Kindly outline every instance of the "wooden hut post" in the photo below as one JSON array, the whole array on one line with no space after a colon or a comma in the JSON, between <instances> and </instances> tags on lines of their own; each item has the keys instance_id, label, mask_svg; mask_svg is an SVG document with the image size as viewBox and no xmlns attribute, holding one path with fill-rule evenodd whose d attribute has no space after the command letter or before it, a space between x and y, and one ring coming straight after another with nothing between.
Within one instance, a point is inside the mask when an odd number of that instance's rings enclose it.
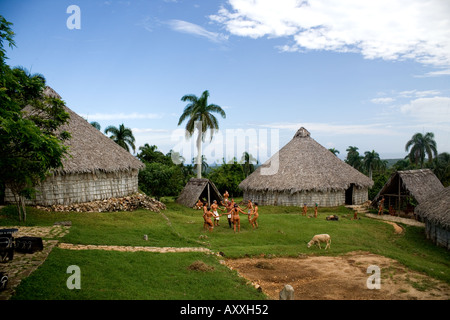
<instances>
[{"instance_id":1,"label":"wooden hut post","mask_svg":"<svg viewBox=\"0 0 450 320\"><path fill-rule=\"evenodd\" d=\"M208 182L207 186L208 196L208 204L211 205L210 196L210 186Z\"/></svg>"}]
</instances>

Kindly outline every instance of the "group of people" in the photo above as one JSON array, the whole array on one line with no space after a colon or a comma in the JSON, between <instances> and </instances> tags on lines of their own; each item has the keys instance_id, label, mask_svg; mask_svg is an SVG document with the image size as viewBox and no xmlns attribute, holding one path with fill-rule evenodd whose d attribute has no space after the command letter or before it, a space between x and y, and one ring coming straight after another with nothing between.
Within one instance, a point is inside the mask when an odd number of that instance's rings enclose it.
<instances>
[{"instance_id":1,"label":"group of people","mask_svg":"<svg viewBox=\"0 0 450 320\"><path fill-rule=\"evenodd\" d=\"M305 202L303 207L302 214L304 216L308 215L307 214L307 212L308 208L306 203ZM317 218L318 212L318 203L315 203L314 212L314 217Z\"/></svg>"},{"instance_id":2,"label":"group of people","mask_svg":"<svg viewBox=\"0 0 450 320\"><path fill-rule=\"evenodd\" d=\"M207 201L203 201L203 202L199 199L196 205L197 209L203 209L204 229L209 229L210 233L215 226L219 226L220 217L225 214L227 215L228 222L230 229L233 225L234 232L236 232L236 226L239 233L240 231L240 214L244 214L248 216L248 220L250 224L253 228L258 228L258 224L257 220L259 216L258 207L258 203L248 200L246 208L247 212L244 211L233 199L229 200L229 195L227 190L224 195L224 200L220 203L225 207L223 208L220 207L216 200L214 200L210 207ZM219 214L218 210L226 212Z\"/></svg>"}]
</instances>

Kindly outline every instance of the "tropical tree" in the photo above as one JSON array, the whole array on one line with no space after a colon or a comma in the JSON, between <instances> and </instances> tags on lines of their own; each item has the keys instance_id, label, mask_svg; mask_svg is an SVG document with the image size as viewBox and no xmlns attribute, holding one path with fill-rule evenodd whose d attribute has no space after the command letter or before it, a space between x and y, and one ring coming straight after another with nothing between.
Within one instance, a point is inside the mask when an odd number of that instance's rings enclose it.
<instances>
[{"instance_id":1,"label":"tropical tree","mask_svg":"<svg viewBox=\"0 0 450 320\"><path fill-rule=\"evenodd\" d=\"M182 114L179 119L178 126L188 118L185 129L186 129L186 138L192 137L196 128L199 130L196 144L198 153L196 162L199 167L197 171L197 177L201 179L202 169L201 170L202 159L201 148L206 136L206 132L210 129L210 142L213 138L214 132L218 131L219 127L218 120L212 113L216 113L221 114L222 118L226 118L226 115L223 109L219 106L215 104L208 104L209 93L206 89L199 98L193 94L185 95L180 100L184 102L190 102L186 105Z\"/></svg>"},{"instance_id":2,"label":"tropical tree","mask_svg":"<svg viewBox=\"0 0 450 320\"><path fill-rule=\"evenodd\" d=\"M101 130L101 126L98 122L94 121L90 122L90 124L95 128L100 131Z\"/></svg>"},{"instance_id":3,"label":"tropical tree","mask_svg":"<svg viewBox=\"0 0 450 320\"><path fill-rule=\"evenodd\" d=\"M371 152L367 151L366 150L365 155L363 159L363 165L364 169L366 169L369 175L369 178L372 179L372 174L374 169L380 169L384 167L386 167L386 162L383 162L380 158L379 154L373 150Z\"/></svg>"},{"instance_id":4,"label":"tropical tree","mask_svg":"<svg viewBox=\"0 0 450 320\"><path fill-rule=\"evenodd\" d=\"M131 147L134 153L135 151L135 143L134 145L135 139L131 129L125 127L123 123L118 128L114 126L109 126L104 130L105 134L111 133L111 134L110 138L119 145L129 152L130 152L129 146L130 147Z\"/></svg>"},{"instance_id":5,"label":"tropical tree","mask_svg":"<svg viewBox=\"0 0 450 320\"><path fill-rule=\"evenodd\" d=\"M245 176L246 177L250 174L255 170L255 165L257 165L259 161L246 151L244 151L240 162L243 166L243 168Z\"/></svg>"},{"instance_id":6,"label":"tropical tree","mask_svg":"<svg viewBox=\"0 0 450 320\"><path fill-rule=\"evenodd\" d=\"M432 132L428 132L424 135L420 133L414 134L410 140L406 143L405 147L405 151L410 153L408 155L411 162L416 164L416 166L420 164L420 168L422 168L426 156L428 157L428 161L431 162L433 159L433 154L435 158L437 155L437 148L436 143L434 139L434 135Z\"/></svg>"},{"instance_id":7,"label":"tropical tree","mask_svg":"<svg viewBox=\"0 0 450 320\"><path fill-rule=\"evenodd\" d=\"M336 156L340 153L339 150L338 150L334 148L329 148L331 149L327 149L334 154Z\"/></svg>"},{"instance_id":8,"label":"tropical tree","mask_svg":"<svg viewBox=\"0 0 450 320\"><path fill-rule=\"evenodd\" d=\"M31 74L25 69L20 67L11 69L5 62L6 57L2 42L7 41L10 47L14 47L13 38L14 34L10 27L11 23L6 21L0 14L0 166L0 184L8 186L14 196L20 220L26 220L25 198L29 198L35 191L36 184L45 179L49 170L61 167L63 158L67 155L68 149L63 142L71 137L67 131L58 130L60 126L66 123L70 116L64 109L64 101L57 98L45 95L46 83L44 76L40 74ZM27 106L27 112L22 111Z\"/></svg>"},{"instance_id":9,"label":"tropical tree","mask_svg":"<svg viewBox=\"0 0 450 320\"><path fill-rule=\"evenodd\" d=\"M433 171L434 173L445 187L449 186L450 184L450 154L446 152L442 153L441 153L434 159L433 160Z\"/></svg>"},{"instance_id":10,"label":"tropical tree","mask_svg":"<svg viewBox=\"0 0 450 320\"><path fill-rule=\"evenodd\" d=\"M147 142L144 146L140 146L139 149L140 153L137 154L137 158L142 161L151 163L152 162L157 162L167 164L171 164L170 158L162 153L163 152L159 151L157 146L156 145L152 145L150 146Z\"/></svg>"},{"instance_id":11,"label":"tropical tree","mask_svg":"<svg viewBox=\"0 0 450 320\"><path fill-rule=\"evenodd\" d=\"M358 147L354 146L350 146L345 150L348 152L346 157L345 162L353 167L358 170L361 170L362 168L362 158L364 157L361 157L358 151Z\"/></svg>"},{"instance_id":12,"label":"tropical tree","mask_svg":"<svg viewBox=\"0 0 450 320\"><path fill-rule=\"evenodd\" d=\"M207 171L209 166L207 162L207 158L203 155L201 157L202 161L201 159L200 169L203 174L206 174ZM193 165L194 170L197 170L198 166L197 163L198 159L194 158L192 158L191 162Z\"/></svg>"}]
</instances>

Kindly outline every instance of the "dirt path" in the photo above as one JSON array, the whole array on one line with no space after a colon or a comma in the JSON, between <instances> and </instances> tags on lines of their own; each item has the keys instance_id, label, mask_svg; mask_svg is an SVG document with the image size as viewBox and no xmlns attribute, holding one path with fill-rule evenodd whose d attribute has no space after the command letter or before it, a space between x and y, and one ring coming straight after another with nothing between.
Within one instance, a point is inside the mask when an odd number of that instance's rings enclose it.
<instances>
[{"instance_id":1,"label":"dirt path","mask_svg":"<svg viewBox=\"0 0 450 320\"><path fill-rule=\"evenodd\" d=\"M334 300L338 299L347 300L433 300L450 299L450 286L422 274L409 270L404 266L394 260L367 252L352 252L346 255L335 257L313 256L294 258L248 258L225 261L229 267L238 271L241 276L260 286L263 292L271 299L279 300L279 293L286 284L290 284L294 289L296 300ZM381 271L381 289L367 289L367 279L372 275L366 271L371 264L379 267Z\"/></svg>"}]
</instances>

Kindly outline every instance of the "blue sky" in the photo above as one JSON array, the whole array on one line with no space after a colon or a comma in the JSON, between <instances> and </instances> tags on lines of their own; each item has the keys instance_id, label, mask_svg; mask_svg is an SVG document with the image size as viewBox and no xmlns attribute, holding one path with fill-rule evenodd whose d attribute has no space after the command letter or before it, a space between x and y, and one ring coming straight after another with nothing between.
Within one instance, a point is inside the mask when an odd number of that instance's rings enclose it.
<instances>
[{"instance_id":1,"label":"blue sky","mask_svg":"<svg viewBox=\"0 0 450 320\"><path fill-rule=\"evenodd\" d=\"M210 163L235 156L239 159L245 148L262 162L288 142L302 125L309 130L313 138L325 147L339 149L341 159L345 159L347 146L358 146L360 153L375 150L383 158L401 158L405 156L405 143L417 132L434 132L439 152L450 152L450 18L450 2L446 0L382 0L378 1L342 0L314 0L306 1L284 0L150 0L108 1L0 0L0 14L12 23L17 47L7 51L8 65L24 67L45 76L48 84L60 94L70 108L90 121L98 121L102 127L124 124L133 130L137 147L146 144L155 145L165 153L172 149L182 152L188 163L194 155L194 139L184 140L183 124L176 126L186 104L179 99L186 94L200 95L205 89L210 91L209 102L220 105L227 114L226 119L219 118L220 130L211 143L205 143L204 154ZM66 9L75 4L80 10L80 29L69 29L66 21L72 22L74 12Z\"/></svg>"}]
</instances>

